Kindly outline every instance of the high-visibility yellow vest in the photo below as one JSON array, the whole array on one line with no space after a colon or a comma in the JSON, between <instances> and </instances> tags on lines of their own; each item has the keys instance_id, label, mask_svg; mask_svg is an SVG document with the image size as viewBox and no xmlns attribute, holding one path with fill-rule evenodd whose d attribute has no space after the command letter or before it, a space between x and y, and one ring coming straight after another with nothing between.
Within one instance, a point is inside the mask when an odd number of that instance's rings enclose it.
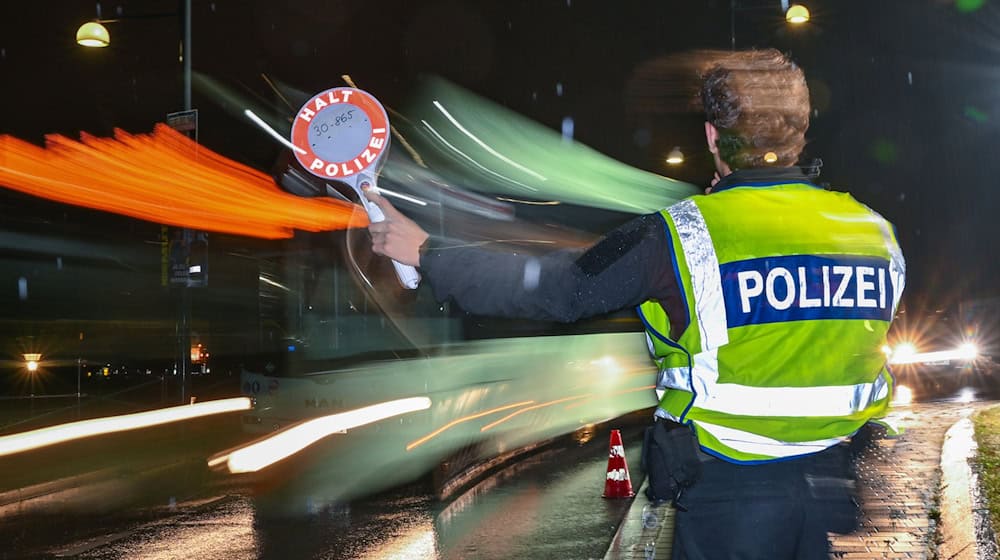
<instances>
[{"instance_id":1,"label":"high-visibility yellow vest","mask_svg":"<svg viewBox=\"0 0 1000 560\"><path fill-rule=\"evenodd\" d=\"M754 463L819 452L845 439L870 420L886 414L893 386L882 349L904 287L905 263L892 227L884 218L846 194L826 191L809 183L734 186L707 196L694 196L661 211L690 322L675 341L670 338L670 320L660 303L650 300L639 307L651 351L659 367L657 386L662 395L656 415L692 425L703 451L733 462Z\"/></svg>"}]
</instances>

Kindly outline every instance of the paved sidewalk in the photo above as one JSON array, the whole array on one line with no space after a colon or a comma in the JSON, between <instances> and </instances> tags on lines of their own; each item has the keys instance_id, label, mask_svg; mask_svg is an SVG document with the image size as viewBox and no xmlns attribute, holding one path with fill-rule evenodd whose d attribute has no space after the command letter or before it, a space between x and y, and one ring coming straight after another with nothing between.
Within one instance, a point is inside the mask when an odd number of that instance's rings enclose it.
<instances>
[{"instance_id":1,"label":"paved sidewalk","mask_svg":"<svg viewBox=\"0 0 1000 560\"><path fill-rule=\"evenodd\" d=\"M832 548L830 557L834 559L856 559L909 558L929 560L939 558L939 548L950 548L936 542L937 524L943 513L935 502L941 479L941 452L947 430L974 410L991 403L923 403L897 409L892 415L906 431L897 438L877 440L861 456L858 466L858 481L862 512L861 526L856 532L845 535L831 535ZM673 528L673 510L666 506L652 508L640 490L604 559L669 560ZM947 554L953 560L976 560L974 545ZM952 513L960 518L972 515L965 511ZM951 517L946 510L944 518Z\"/></svg>"},{"instance_id":2,"label":"paved sidewalk","mask_svg":"<svg viewBox=\"0 0 1000 560\"><path fill-rule=\"evenodd\" d=\"M893 415L906 430L897 438L877 440L861 457L858 466L858 482L863 514L860 530L848 535L832 535L831 558L855 559L904 558L927 559L936 558L938 544L935 540L938 521L941 517L940 506L935 503L941 480L941 452L947 430L971 412L979 404L941 403L924 403L898 409Z\"/></svg>"}]
</instances>

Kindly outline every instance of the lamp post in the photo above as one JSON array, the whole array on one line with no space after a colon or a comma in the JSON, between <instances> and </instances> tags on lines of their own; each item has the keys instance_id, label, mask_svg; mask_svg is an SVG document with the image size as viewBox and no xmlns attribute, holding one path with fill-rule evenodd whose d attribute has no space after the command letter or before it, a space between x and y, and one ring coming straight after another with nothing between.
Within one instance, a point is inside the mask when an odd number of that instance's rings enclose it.
<instances>
[{"instance_id":1,"label":"lamp post","mask_svg":"<svg viewBox=\"0 0 1000 560\"><path fill-rule=\"evenodd\" d=\"M30 389L30 416L34 417L34 409L35 389L34 385L35 376L39 366L39 362L41 359L41 353L24 353L23 356L25 363L25 367L29 375Z\"/></svg>"},{"instance_id":2,"label":"lamp post","mask_svg":"<svg viewBox=\"0 0 1000 560\"><path fill-rule=\"evenodd\" d=\"M82 358L82 346L84 339L84 332L80 331L78 335L77 380L77 390L76 394L77 406L77 418L79 419L81 412L81 399L82 395L81 388Z\"/></svg>"},{"instance_id":3,"label":"lamp post","mask_svg":"<svg viewBox=\"0 0 1000 560\"><path fill-rule=\"evenodd\" d=\"M192 31L191 0L178 0L178 13L168 14L156 14L133 16L120 16L116 19L101 19L100 1L96 3L97 19L83 24L77 31L77 42L84 47L106 47L111 43L110 34L102 24L127 19L144 19L166 17L179 17L181 30L180 47L180 58L182 69L183 113L190 113L192 108ZM189 323L191 302L188 285L180 286L180 308L177 327L178 348L177 359L181 377L181 402L186 402L187 398L190 368L189 354L190 340L190 328Z\"/></svg>"}]
</instances>

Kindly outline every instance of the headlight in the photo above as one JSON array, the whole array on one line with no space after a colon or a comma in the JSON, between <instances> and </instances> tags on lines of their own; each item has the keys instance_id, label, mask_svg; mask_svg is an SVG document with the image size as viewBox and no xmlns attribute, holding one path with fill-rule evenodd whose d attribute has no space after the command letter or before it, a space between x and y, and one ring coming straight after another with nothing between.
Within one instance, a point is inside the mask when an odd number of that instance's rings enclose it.
<instances>
[{"instance_id":1,"label":"headlight","mask_svg":"<svg viewBox=\"0 0 1000 560\"><path fill-rule=\"evenodd\" d=\"M957 358L963 360L967 360L971 361L977 359L979 355L979 350L976 344L971 342L967 342L960 345L957 349Z\"/></svg>"},{"instance_id":2,"label":"headlight","mask_svg":"<svg viewBox=\"0 0 1000 560\"><path fill-rule=\"evenodd\" d=\"M917 349L914 344L907 342L896 345L892 352L892 358L896 361L902 361L917 354Z\"/></svg>"},{"instance_id":3,"label":"headlight","mask_svg":"<svg viewBox=\"0 0 1000 560\"><path fill-rule=\"evenodd\" d=\"M901 406L911 404L913 399L912 390L906 386L898 385L895 389L895 395L892 404L896 406Z\"/></svg>"}]
</instances>

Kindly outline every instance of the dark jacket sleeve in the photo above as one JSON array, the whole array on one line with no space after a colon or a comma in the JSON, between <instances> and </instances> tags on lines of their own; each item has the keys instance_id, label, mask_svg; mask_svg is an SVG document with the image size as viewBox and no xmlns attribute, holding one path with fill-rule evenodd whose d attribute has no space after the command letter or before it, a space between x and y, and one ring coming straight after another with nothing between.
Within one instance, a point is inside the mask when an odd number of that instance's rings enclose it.
<instances>
[{"instance_id":1,"label":"dark jacket sleeve","mask_svg":"<svg viewBox=\"0 0 1000 560\"><path fill-rule=\"evenodd\" d=\"M656 299L665 303L669 314L673 302L681 302L662 217L654 214L639 217L613 231L582 253L561 251L542 256L533 256L474 247L447 247L431 243L424 251L420 262L422 275L431 285L438 301L452 299L464 310L474 314L568 322L637 305L649 299Z\"/></svg>"}]
</instances>

